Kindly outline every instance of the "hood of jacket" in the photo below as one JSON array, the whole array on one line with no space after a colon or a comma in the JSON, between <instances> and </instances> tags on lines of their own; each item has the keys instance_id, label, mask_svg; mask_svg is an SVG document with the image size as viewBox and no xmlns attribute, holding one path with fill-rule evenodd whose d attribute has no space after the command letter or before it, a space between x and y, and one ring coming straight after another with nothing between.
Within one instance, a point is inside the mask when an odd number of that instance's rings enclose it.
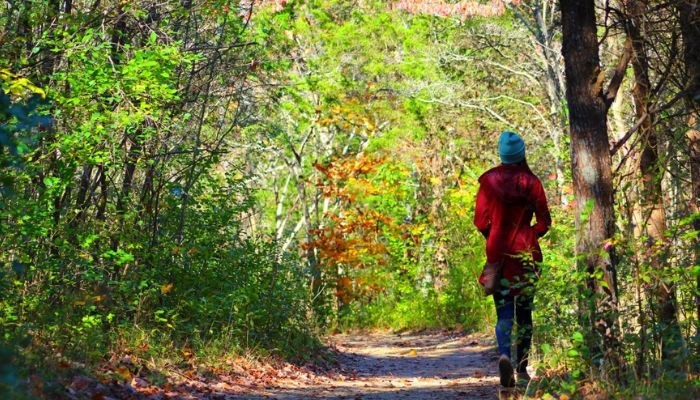
<instances>
[{"instance_id":1,"label":"hood of jacket","mask_svg":"<svg viewBox=\"0 0 700 400\"><path fill-rule=\"evenodd\" d=\"M488 189L494 197L500 198L505 204L514 205L521 205L525 203L529 203L532 179L534 176L527 165L522 164L514 165L509 165L500 165L484 173L479 179L480 184Z\"/></svg>"}]
</instances>

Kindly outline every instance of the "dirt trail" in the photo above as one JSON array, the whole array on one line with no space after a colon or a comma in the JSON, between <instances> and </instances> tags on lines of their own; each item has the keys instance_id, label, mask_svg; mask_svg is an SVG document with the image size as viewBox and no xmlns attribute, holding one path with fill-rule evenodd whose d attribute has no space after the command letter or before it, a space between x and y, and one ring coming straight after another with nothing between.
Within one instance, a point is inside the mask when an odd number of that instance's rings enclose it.
<instances>
[{"instance_id":1,"label":"dirt trail","mask_svg":"<svg viewBox=\"0 0 700 400\"><path fill-rule=\"evenodd\" d=\"M63 382L61 395L43 397L73 400L85 399L118 400L226 400L239 399L320 400L343 399L355 400L420 399L497 399L498 378L495 364L497 356L492 338L482 335L468 335L440 332L404 335L387 333L337 335L328 338L328 344L337 350L339 366L329 371L314 372L315 368L296 366L288 363L245 365L234 360L230 363L231 371L193 365L190 369L163 369L160 377L126 358L118 365L106 366L101 378L79 375L69 377Z\"/></svg>"},{"instance_id":2,"label":"dirt trail","mask_svg":"<svg viewBox=\"0 0 700 400\"><path fill-rule=\"evenodd\" d=\"M496 366L496 353L493 348L493 340L484 336L469 336L440 333L401 335L388 333L378 334L357 334L332 336L329 341L340 351L340 362L343 373L317 377L306 382L295 379L276 381L274 386L240 397L251 399L360 399L364 400L407 399L495 399L498 382Z\"/></svg>"}]
</instances>

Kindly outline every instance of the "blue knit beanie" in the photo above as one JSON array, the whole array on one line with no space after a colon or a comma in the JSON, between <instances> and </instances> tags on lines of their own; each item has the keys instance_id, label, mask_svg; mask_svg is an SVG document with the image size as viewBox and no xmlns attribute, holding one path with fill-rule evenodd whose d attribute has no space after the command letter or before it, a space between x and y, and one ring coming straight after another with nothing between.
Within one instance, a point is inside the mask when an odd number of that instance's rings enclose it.
<instances>
[{"instance_id":1,"label":"blue knit beanie","mask_svg":"<svg viewBox=\"0 0 700 400\"><path fill-rule=\"evenodd\" d=\"M509 131L503 131L499 139L498 148L500 157L503 164L513 164L521 162L525 159L525 143L521 136L516 133Z\"/></svg>"}]
</instances>

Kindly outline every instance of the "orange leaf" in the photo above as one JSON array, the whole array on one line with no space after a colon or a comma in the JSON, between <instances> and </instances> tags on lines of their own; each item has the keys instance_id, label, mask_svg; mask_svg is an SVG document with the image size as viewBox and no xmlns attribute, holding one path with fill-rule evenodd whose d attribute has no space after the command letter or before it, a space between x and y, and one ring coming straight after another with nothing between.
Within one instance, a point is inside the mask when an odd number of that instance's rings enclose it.
<instances>
[{"instance_id":1,"label":"orange leaf","mask_svg":"<svg viewBox=\"0 0 700 400\"><path fill-rule=\"evenodd\" d=\"M124 379L130 381L132 377L132 373L126 368L122 367L119 367L115 369L115 372Z\"/></svg>"},{"instance_id":2,"label":"orange leaf","mask_svg":"<svg viewBox=\"0 0 700 400\"><path fill-rule=\"evenodd\" d=\"M166 284L165 284L160 287L161 294L166 294L172 291L174 284L170 283Z\"/></svg>"}]
</instances>

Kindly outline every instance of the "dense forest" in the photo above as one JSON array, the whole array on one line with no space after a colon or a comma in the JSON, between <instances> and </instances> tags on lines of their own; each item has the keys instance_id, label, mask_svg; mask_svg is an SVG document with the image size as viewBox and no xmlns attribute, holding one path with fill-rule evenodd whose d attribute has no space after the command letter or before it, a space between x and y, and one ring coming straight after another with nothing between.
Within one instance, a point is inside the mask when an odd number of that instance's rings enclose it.
<instances>
[{"instance_id":1,"label":"dense forest","mask_svg":"<svg viewBox=\"0 0 700 400\"><path fill-rule=\"evenodd\" d=\"M554 224L541 242L544 257L536 284L533 356L538 388L522 395L531 398L700 398L700 2L696 0L493 0L489 1L193 0L5 0L0 9L0 398L83 398L60 383L79 373L127 383L137 376L163 387L169 370L181 375L200 368L238 369L227 360L243 358L324 368L336 362L325 338L340 332L387 330L398 332L443 329L462 332L491 332L495 321L494 305L477 281L485 260L484 239L473 225L478 176L500 162L496 146L501 130L514 130L526 138L528 165L544 184Z\"/></svg>"}]
</instances>

